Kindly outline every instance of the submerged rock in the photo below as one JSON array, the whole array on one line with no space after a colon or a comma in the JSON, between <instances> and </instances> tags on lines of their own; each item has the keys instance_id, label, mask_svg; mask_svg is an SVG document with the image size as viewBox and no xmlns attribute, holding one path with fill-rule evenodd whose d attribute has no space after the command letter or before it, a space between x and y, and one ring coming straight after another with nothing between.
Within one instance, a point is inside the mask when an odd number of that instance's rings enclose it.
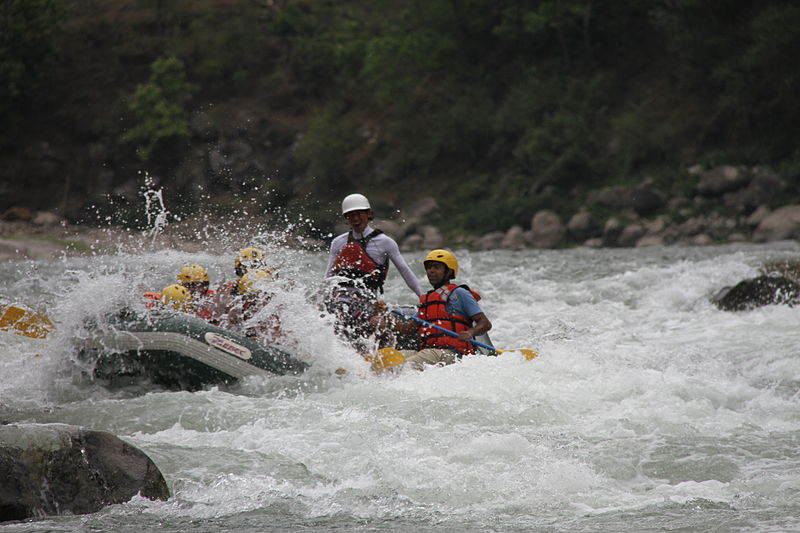
<instances>
[{"instance_id":1,"label":"submerged rock","mask_svg":"<svg viewBox=\"0 0 800 533\"><path fill-rule=\"evenodd\" d=\"M110 504L126 502L139 493L146 498L166 500L170 495L166 482L156 466L145 453L110 433L64 424L12 424L0 427L0 522L48 515L92 513Z\"/></svg>"},{"instance_id":2,"label":"submerged rock","mask_svg":"<svg viewBox=\"0 0 800 533\"><path fill-rule=\"evenodd\" d=\"M792 305L800 303L800 284L786 277L762 275L758 277L744 280L732 287L725 287L712 297L711 301L722 310L731 311L739 311L772 304L787 304Z\"/></svg>"}]
</instances>

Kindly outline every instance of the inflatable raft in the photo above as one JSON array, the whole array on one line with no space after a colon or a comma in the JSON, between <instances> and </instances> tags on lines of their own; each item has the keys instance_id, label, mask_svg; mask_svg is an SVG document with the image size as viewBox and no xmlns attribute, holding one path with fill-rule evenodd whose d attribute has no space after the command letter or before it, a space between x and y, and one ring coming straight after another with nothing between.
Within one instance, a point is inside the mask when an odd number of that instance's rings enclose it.
<instances>
[{"instance_id":1,"label":"inflatable raft","mask_svg":"<svg viewBox=\"0 0 800 533\"><path fill-rule=\"evenodd\" d=\"M130 312L122 312L111 320L109 325L101 330L96 330L89 338L76 340L80 360L92 366L93 377L111 386L122 386L138 381L146 380L158 385L173 389L196 390L209 385L226 384L250 376L300 374L309 366L280 347L258 343L252 339L225 329L214 326L203 320L180 312L160 311L137 316Z\"/></svg>"}]
</instances>

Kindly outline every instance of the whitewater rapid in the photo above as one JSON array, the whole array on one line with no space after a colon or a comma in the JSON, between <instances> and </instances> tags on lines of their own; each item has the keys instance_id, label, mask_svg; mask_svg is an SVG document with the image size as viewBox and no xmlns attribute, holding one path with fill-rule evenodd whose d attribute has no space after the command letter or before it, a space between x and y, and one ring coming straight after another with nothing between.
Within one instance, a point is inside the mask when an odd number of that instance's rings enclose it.
<instances>
[{"instance_id":1,"label":"whitewater rapid","mask_svg":"<svg viewBox=\"0 0 800 533\"><path fill-rule=\"evenodd\" d=\"M800 248L795 241L771 244L682 248L538 250L477 252L457 251L462 281L482 294L481 304L494 326L490 334L497 348L532 348L541 355L531 362L514 352L495 357L474 356L448 367L374 375L357 353L334 337L330 320L313 303L327 256L323 253L274 248L269 255L278 262L282 283L280 304L294 350L313 364L304 376L249 379L233 386L188 393L146 388L110 392L89 379L90 370L75 361L71 338L92 334L88 324L103 320L122 305L140 305L141 292L170 284L181 265L194 262L208 267L213 282L232 278L232 251L193 253L166 251L0 264L3 297L31 304L57 322L57 332L44 342L0 332L0 415L16 421L63 422L111 431L144 450L160 468L174 496L166 503L137 499L87 516L50 518L39 522L0 525L2 531L83 531L87 528L123 531L285 531L289 530L406 531L661 531L671 528L698 531L800 531L800 502L798 309L775 305L740 313L720 312L707 299L720 288L756 274L765 260L796 259ZM410 305L415 300L395 271L390 271L385 300L391 304ZM425 286L420 252L404 255Z\"/></svg>"}]
</instances>

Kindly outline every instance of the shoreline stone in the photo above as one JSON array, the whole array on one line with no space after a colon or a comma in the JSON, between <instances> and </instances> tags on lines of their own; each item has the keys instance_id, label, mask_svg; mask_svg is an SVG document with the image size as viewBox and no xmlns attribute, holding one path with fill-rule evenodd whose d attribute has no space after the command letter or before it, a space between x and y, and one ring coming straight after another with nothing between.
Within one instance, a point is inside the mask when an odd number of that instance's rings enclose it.
<instances>
[{"instance_id":1,"label":"shoreline stone","mask_svg":"<svg viewBox=\"0 0 800 533\"><path fill-rule=\"evenodd\" d=\"M585 203L563 222L556 212L545 209L532 214L529 227L516 225L504 231L444 236L438 227L426 222L439 208L435 198L420 197L392 219L375 219L374 225L395 239L404 253L428 249L464 247L479 250L558 249L578 246L601 247L631 247L680 245L699 246L732 242L741 243L757 243L800 238L800 205L787 205L771 210L767 203L785 187L782 181L767 168L722 166L706 170L697 165L687 170L688 175L697 180L694 196L685 196L683 192L671 197L657 188L652 177L632 186L605 187L587 192ZM130 245L140 251L142 241L150 239L148 249L171 248L186 251L207 250L210 245L202 236L214 221L202 216L170 224L155 239L141 232L109 227L105 228L70 224L52 213L36 212L24 207L14 207L6 211L0 222L0 261L36 260L81 255L114 253L119 248ZM321 240L299 235L290 236L286 239L303 248L324 251L328 245ZM234 227L244 242L250 238L245 227ZM715 213L710 207L720 208L721 202L728 206L724 216ZM336 227L336 234L346 231L347 226ZM605 219L598 218L597 212L607 213Z\"/></svg>"},{"instance_id":2,"label":"shoreline stone","mask_svg":"<svg viewBox=\"0 0 800 533\"><path fill-rule=\"evenodd\" d=\"M108 505L126 502L138 494L153 500L165 500L171 497L166 482L157 467L145 453L108 432L63 424L8 424L0 427L0 522L55 515L93 513Z\"/></svg>"}]
</instances>

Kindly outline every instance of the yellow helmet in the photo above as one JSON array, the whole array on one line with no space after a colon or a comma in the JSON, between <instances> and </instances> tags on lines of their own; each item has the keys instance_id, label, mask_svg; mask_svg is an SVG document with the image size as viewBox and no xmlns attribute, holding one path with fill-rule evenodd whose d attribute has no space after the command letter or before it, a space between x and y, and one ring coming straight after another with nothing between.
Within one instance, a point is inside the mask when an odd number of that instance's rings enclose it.
<instances>
[{"instance_id":1,"label":"yellow helmet","mask_svg":"<svg viewBox=\"0 0 800 533\"><path fill-rule=\"evenodd\" d=\"M237 288L239 294L249 294L258 292L260 288L260 284L257 280L266 280L272 282L275 278L270 270L254 270L246 273L239 281Z\"/></svg>"},{"instance_id":2,"label":"yellow helmet","mask_svg":"<svg viewBox=\"0 0 800 533\"><path fill-rule=\"evenodd\" d=\"M261 249L253 247L249 247L240 250L234 260L234 266L236 270L245 267L249 270L250 269L258 268L263 266L265 258L265 253Z\"/></svg>"},{"instance_id":3,"label":"yellow helmet","mask_svg":"<svg viewBox=\"0 0 800 533\"><path fill-rule=\"evenodd\" d=\"M160 300L163 305L170 305L176 309L184 310L189 306L191 299L191 294L188 289L179 284L172 284L162 289Z\"/></svg>"},{"instance_id":4,"label":"yellow helmet","mask_svg":"<svg viewBox=\"0 0 800 533\"><path fill-rule=\"evenodd\" d=\"M450 269L454 271L453 278L457 277L458 271L458 262L454 254L446 250L439 249L429 252L422 262L435 261L443 263Z\"/></svg>"},{"instance_id":5,"label":"yellow helmet","mask_svg":"<svg viewBox=\"0 0 800 533\"><path fill-rule=\"evenodd\" d=\"M203 267L199 265L189 265L183 267L177 277L178 280L184 283L190 283L209 282L209 278L207 270Z\"/></svg>"}]
</instances>

